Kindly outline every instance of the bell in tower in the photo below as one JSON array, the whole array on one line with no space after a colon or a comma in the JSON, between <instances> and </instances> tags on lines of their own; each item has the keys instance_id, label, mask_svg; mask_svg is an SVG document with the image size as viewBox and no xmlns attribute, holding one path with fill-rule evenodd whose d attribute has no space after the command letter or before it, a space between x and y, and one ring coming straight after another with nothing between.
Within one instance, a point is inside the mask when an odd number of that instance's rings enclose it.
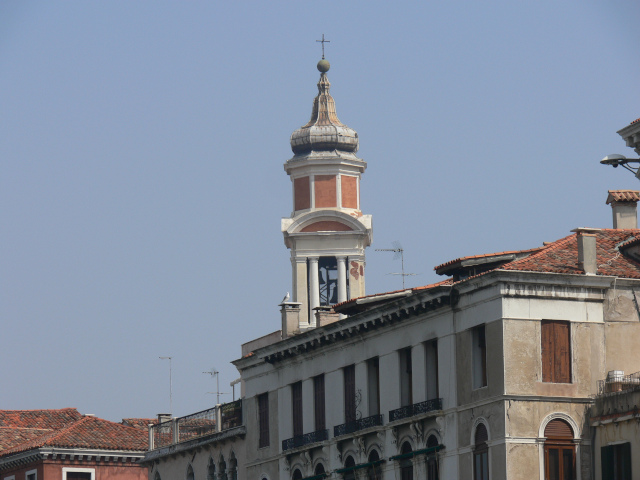
<instances>
[{"instance_id":1,"label":"bell in tower","mask_svg":"<svg viewBox=\"0 0 640 480\"><path fill-rule=\"evenodd\" d=\"M285 245L291 250L293 292L291 300L300 304L299 331L316 326L315 313L318 308L330 306L365 294L364 270L365 260L365 248L371 244L372 238L371 216L362 214L360 206L360 180L367 163L356 156L359 144L357 132L340 122L337 116L334 99L330 96L330 84L327 75L331 64L324 57L316 66L320 72L317 95L314 100L311 118L308 123L292 133L290 141L294 156L283 165L291 179L293 191L293 211L290 217L281 219Z\"/></svg>"}]
</instances>

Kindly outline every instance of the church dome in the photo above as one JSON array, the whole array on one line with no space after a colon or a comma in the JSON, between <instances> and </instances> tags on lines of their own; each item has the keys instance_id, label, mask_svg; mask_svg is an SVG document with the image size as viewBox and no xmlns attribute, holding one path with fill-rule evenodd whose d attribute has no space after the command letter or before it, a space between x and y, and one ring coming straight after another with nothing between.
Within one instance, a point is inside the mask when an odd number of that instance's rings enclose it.
<instances>
[{"instance_id":1,"label":"church dome","mask_svg":"<svg viewBox=\"0 0 640 480\"><path fill-rule=\"evenodd\" d=\"M321 60L318 64L318 69L321 73L320 79L317 85L319 93L314 100L311 118L307 124L293 132L290 141L293 154L299 154L311 151L330 151L337 150L347 152L357 152L359 144L357 132L341 123L336 114L335 102L330 93L330 83L326 74L329 69L329 61Z\"/></svg>"}]
</instances>

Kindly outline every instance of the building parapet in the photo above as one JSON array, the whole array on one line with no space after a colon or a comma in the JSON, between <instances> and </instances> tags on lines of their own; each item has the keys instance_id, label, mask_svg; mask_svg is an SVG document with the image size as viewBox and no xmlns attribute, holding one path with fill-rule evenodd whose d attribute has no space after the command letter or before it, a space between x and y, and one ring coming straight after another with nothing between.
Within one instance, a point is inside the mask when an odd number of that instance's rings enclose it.
<instances>
[{"instance_id":1,"label":"building parapet","mask_svg":"<svg viewBox=\"0 0 640 480\"><path fill-rule=\"evenodd\" d=\"M398 420L433 411L442 410L442 398L435 398L437 399L432 399L422 402L410 405L404 406L389 412L389 421L392 422Z\"/></svg>"},{"instance_id":2,"label":"building parapet","mask_svg":"<svg viewBox=\"0 0 640 480\"><path fill-rule=\"evenodd\" d=\"M243 422L242 399L233 402L222 404L206 410L149 426L149 451L207 436L242 426Z\"/></svg>"},{"instance_id":3,"label":"building parapet","mask_svg":"<svg viewBox=\"0 0 640 480\"><path fill-rule=\"evenodd\" d=\"M379 426L383 426L383 415L375 415L364 418L358 419L354 421L345 423L334 427L334 436L336 437L344 435L349 434L372 427Z\"/></svg>"},{"instance_id":4,"label":"building parapet","mask_svg":"<svg viewBox=\"0 0 640 480\"><path fill-rule=\"evenodd\" d=\"M282 450L285 451L301 447L308 444L324 441L328 439L328 430L320 430L302 435L296 436L282 441Z\"/></svg>"}]
</instances>

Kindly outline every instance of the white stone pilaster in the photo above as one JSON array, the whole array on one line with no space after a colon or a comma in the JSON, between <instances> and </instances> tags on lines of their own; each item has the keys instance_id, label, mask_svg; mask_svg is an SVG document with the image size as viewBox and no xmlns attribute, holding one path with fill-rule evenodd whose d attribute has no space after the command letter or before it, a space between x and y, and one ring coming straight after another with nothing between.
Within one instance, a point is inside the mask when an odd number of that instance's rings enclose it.
<instances>
[{"instance_id":1,"label":"white stone pilaster","mask_svg":"<svg viewBox=\"0 0 640 480\"><path fill-rule=\"evenodd\" d=\"M309 260L309 300L310 304L308 321L309 319L309 326L315 327L316 322L315 317L315 311L314 309L320 305L319 292L319 282L318 261L318 257L310 257Z\"/></svg>"},{"instance_id":2,"label":"white stone pilaster","mask_svg":"<svg viewBox=\"0 0 640 480\"><path fill-rule=\"evenodd\" d=\"M336 257L337 261L338 281L338 303L348 300L347 295L347 257L343 256Z\"/></svg>"},{"instance_id":3,"label":"white stone pilaster","mask_svg":"<svg viewBox=\"0 0 640 480\"><path fill-rule=\"evenodd\" d=\"M388 422L389 411L401 407L400 398L400 368L398 352L394 351L384 356L379 357L380 379L380 409L386 421Z\"/></svg>"},{"instance_id":4,"label":"white stone pilaster","mask_svg":"<svg viewBox=\"0 0 640 480\"><path fill-rule=\"evenodd\" d=\"M307 259L304 257L296 257L292 259L293 278L292 297L294 302L300 303L299 329L306 328L309 323L309 310L308 289L308 284Z\"/></svg>"}]
</instances>

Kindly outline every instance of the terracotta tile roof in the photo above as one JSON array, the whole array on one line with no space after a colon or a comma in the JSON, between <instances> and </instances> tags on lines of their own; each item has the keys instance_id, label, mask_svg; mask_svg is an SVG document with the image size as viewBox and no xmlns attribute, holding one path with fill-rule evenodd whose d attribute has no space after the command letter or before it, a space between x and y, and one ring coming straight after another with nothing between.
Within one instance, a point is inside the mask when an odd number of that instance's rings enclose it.
<instances>
[{"instance_id":1,"label":"terracotta tile roof","mask_svg":"<svg viewBox=\"0 0 640 480\"><path fill-rule=\"evenodd\" d=\"M48 429L34 429L15 427L0 427L0 452L14 447L17 445L31 441L52 431Z\"/></svg>"},{"instance_id":2,"label":"terracotta tile roof","mask_svg":"<svg viewBox=\"0 0 640 480\"><path fill-rule=\"evenodd\" d=\"M630 124L634 124L640 122L640 118L639 118L635 120L630 123Z\"/></svg>"},{"instance_id":3,"label":"terracotta tile roof","mask_svg":"<svg viewBox=\"0 0 640 480\"><path fill-rule=\"evenodd\" d=\"M31 428L52 429L61 428L82 418L82 415L74 408L64 408L66 409L44 410L0 410L0 427L14 427Z\"/></svg>"},{"instance_id":4,"label":"terracotta tile roof","mask_svg":"<svg viewBox=\"0 0 640 480\"><path fill-rule=\"evenodd\" d=\"M467 260L485 258L497 257L506 255L521 254L531 253L540 250L545 247L537 247L532 249L524 250L517 250L500 252L461 257L454 259L434 267L434 270L438 270Z\"/></svg>"},{"instance_id":5,"label":"terracotta tile roof","mask_svg":"<svg viewBox=\"0 0 640 480\"><path fill-rule=\"evenodd\" d=\"M609 204L613 202L636 202L640 201L640 191L632 190L609 190L607 199L606 204Z\"/></svg>"},{"instance_id":6,"label":"terracotta tile roof","mask_svg":"<svg viewBox=\"0 0 640 480\"><path fill-rule=\"evenodd\" d=\"M148 436L146 432L140 429L94 417L86 416L70 425L58 430L50 431L36 438L1 452L0 457L37 448L46 447L72 448L79 449L85 448L89 449L112 450L146 451L148 444Z\"/></svg>"},{"instance_id":7,"label":"terracotta tile roof","mask_svg":"<svg viewBox=\"0 0 640 480\"><path fill-rule=\"evenodd\" d=\"M127 418L122 420L121 424L132 427L142 429L148 432L148 425L154 425L160 422L155 418Z\"/></svg>"},{"instance_id":8,"label":"terracotta tile roof","mask_svg":"<svg viewBox=\"0 0 640 480\"><path fill-rule=\"evenodd\" d=\"M596 232L596 253L598 266L597 274L615 276L627 278L640 278L640 264L622 254L619 250L619 246L640 237L640 229L604 229ZM582 270L578 268L577 234L573 234L550 244L544 249L525 258L514 261L501 267L500 270L513 270L558 273L583 274Z\"/></svg>"}]
</instances>

